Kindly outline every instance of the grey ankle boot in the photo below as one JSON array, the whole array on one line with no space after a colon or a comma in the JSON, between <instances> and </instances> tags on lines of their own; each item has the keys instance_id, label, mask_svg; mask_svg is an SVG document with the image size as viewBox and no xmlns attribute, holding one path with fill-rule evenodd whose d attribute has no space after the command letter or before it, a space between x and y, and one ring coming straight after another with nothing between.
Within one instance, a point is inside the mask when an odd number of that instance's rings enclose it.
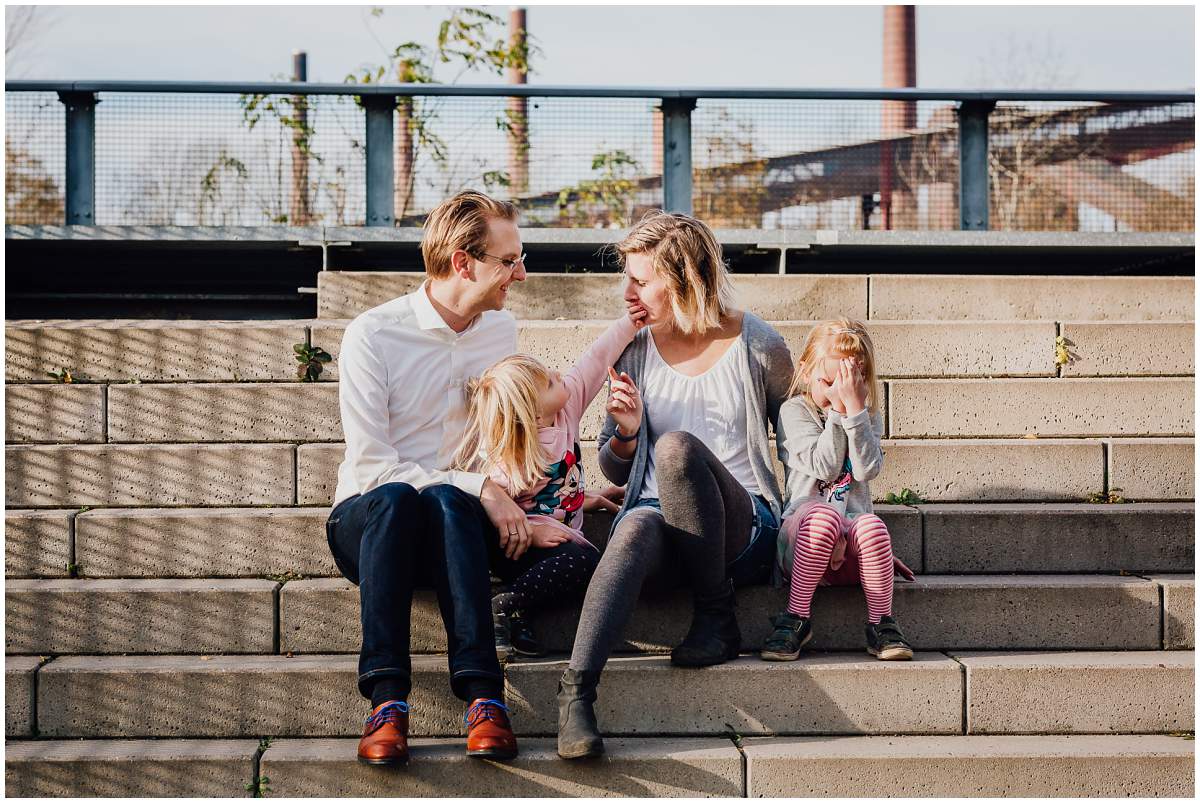
<instances>
[{"instance_id":1,"label":"grey ankle boot","mask_svg":"<svg viewBox=\"0 0 1200 803\"><path fill-rule=\"evenodd\" d=\"M692 624L682 643L671 651L671 664L684 667L702 667L723 663L738 657L741 644L741 636L736 617L734 588L732 580L727 579L719 586L704 593L697 593L694 598L694 610Z\"/></svg>"},{"instance_id":2,"label":"grey ankle boot","mask_svg":"<svg viewBox=\"0 0 1200 803\"><path fill-rule=\"evenodd\" d=\"M557 698L559 707L557 753L563 759L574 759L601 756L604 752L604 746L599 730L593 706L597 698L596 689L600 675L600 671L578 671L567 668L559 681Z\"/></svg>"}]
</instances>

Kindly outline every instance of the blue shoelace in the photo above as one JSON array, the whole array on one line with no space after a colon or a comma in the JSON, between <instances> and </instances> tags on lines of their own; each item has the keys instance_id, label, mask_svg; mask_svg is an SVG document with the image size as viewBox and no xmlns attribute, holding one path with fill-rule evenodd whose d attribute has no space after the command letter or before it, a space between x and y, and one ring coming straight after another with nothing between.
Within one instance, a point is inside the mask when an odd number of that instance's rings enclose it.
<instances>
[{"instance_id":1,"label":"blue shoelace","mask_svg":"<svg viewBox=\"0 0 1200 803\"><path fill-rule=\"evenodd\" d=\"M509 710L505 704L498 700L492 699L482 699L473 704L468 710L464 716L464 726L471 727L481 718L491 720L503 724L501 720L495 715L494 708L502 709L506 715Z\"/></svg>"},{"instance_id":2,"label":"blue shoelace","mask_svg":"<svg viewBox=\"0 0 1200 803\"><path fill-rule=\"evenodd\" d=\"M385 724L390 723L400 726L400 714L408 714L410 709L407 703L402 701L393 701L383 705L379 710L364 720L364 726L370 728L372 732Z\"/></svg>"}]
</instances>

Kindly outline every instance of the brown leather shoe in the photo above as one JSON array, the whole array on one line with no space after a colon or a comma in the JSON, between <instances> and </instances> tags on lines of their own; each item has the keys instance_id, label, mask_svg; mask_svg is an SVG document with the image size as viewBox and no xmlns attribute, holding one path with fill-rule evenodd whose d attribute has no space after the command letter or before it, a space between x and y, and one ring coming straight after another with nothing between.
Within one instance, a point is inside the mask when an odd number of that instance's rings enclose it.
<instances>
[{"instance_id":1,"label":"brown leather shoe","mask_svg":"<svg viewBox=\"0 0 1200 803\"><path fill-rule=\"evenodd\" d=\"M483 698L476 698L471 704L464 718L464 724L468 727L467 746L467 755L471 757L504 760L515 758L518 753L516 739L509 720L507 707L499 700Z\"/></svg>"},{"instance_id":2,"label":"brown leather shoe","mask_svg":"<svg viewBox=\"0 0 1200 803\"><path fill-rule=\"evenodd\" d=\"M409 706L404 701L388 701L375 708L365 720L363 734L359 742L357 754L360 762L373 765L407 765L409 754L407 739Z\"/></svg>"}]
</instances>

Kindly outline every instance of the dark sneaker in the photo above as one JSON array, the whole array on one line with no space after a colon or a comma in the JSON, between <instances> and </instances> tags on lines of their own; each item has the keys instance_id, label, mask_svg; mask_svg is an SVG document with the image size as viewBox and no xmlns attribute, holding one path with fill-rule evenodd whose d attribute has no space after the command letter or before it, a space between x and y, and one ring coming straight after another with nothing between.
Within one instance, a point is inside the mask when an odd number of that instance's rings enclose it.
<instances>
[{"instance_id":1,"label":"dark sneaker","mask_svg":"<svg viewBox=\"0 0 1200 803\"><path fill-rule=\"evenodd\" d=\"M913 650L906 640L895 618L891 616L884 616L878 625L869 623L866 626L867 651L881 660L910 660L913 656Z\"/></svg>"},{"instance_id":2,"label":"dark sneaker","mask_svg":"<svg viewBox=\"0 0 1200 803\"><path fill-rule=\"evenodd\" d=\"M509 618L509 632L511 651L521 656L537 658L544 657L546 653L536 636L529 621L522 612L514 612Z\"/></svg>"},{"instance_id":3,"label":"dark sneaker","mask_svg":"<svg viewBox=\"0 0 1200 803\"><path fill-rule=\"evenodd\" d=\"M764 661L792 661L797 659L804 645L810 641L812 636L810 619L784 612L770 618L775 628L765 641L760 656Z\"/></svg>"},{"instance_id":4,"label":"dark sneaker","mask_svg":"<svg viewBox=\"0 0 1200 803\"><path fill-rule=\"evenodd\" d=\"M511 623L508 614L493 612L493 618L495 645L498 660L502 663L506 662L513 651L513 647L511 639Z\"/></svg>"}]
</instances>

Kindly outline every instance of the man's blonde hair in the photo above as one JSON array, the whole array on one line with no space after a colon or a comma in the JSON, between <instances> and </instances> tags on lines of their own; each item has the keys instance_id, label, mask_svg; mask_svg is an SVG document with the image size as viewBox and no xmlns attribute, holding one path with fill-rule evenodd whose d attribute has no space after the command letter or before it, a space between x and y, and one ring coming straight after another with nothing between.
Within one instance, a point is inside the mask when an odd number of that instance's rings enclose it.
<instances>
[{"instance_id":1,"label":"man's blonde hair","mask_svg":"<svg viewBox=\"0 0 1200 803\"><path fill-rule=\"evenodd\" d=\"M861 363L867 386L866 406L872 415L878 412L882 399L878 377L873 343L864 323L845 317L841 317L816 324L807 335L800 355L796 362L793 378L787 396L800 394L811 409L818 410L811 394L811 383L818 361L826 357L854 357Z\"/></svg>"},{"instance_id":2,"label":"man's blonde hair","mask_svg":"<svg viewBox=\"0 0 1200 803\"><path fill-rule=\"evenodd\" d=\"M549 372L539 360L528 355L516 354L502 359L467 384L468 416L464 436L454 459L454 468L485 473L497 467L509 478L509 495L516 497L528 490L548 471L550 460L538 440L538 410L541 391L549 382Z\"/></svg>"},{"instance_id":3,"label":"man's blonde hair","mask_svg":"<svg viewBox=\"0 0 1200 803\"><path fill-rule=\"evenodd\" d=\"M732 310L735 298L720 244L709 227L691 216L660 211L651 213L638 223L626 237L613 247L623 267L629 254L646 253L650 255L655 274L665 280L676 326L682 333L702 335L710 329L719 328L723 317Z\"/></svg>"},{"instance_id":4,"label":"man's blonde hair","mask_svg":"<svg viewBox=\"0 0 1200 803\"><path fill-rule=\"evenodd\" d=\"M458 250L463 250L478 258L486 251L489 221L496 218L517 221L518 211L514 204L506 201L499 201L477 191L465 190L448 199L432 210L425 221L421 249L427 275L434 279L446 278L452 272L451 255Z\"/></svg>"}]
</instances>

